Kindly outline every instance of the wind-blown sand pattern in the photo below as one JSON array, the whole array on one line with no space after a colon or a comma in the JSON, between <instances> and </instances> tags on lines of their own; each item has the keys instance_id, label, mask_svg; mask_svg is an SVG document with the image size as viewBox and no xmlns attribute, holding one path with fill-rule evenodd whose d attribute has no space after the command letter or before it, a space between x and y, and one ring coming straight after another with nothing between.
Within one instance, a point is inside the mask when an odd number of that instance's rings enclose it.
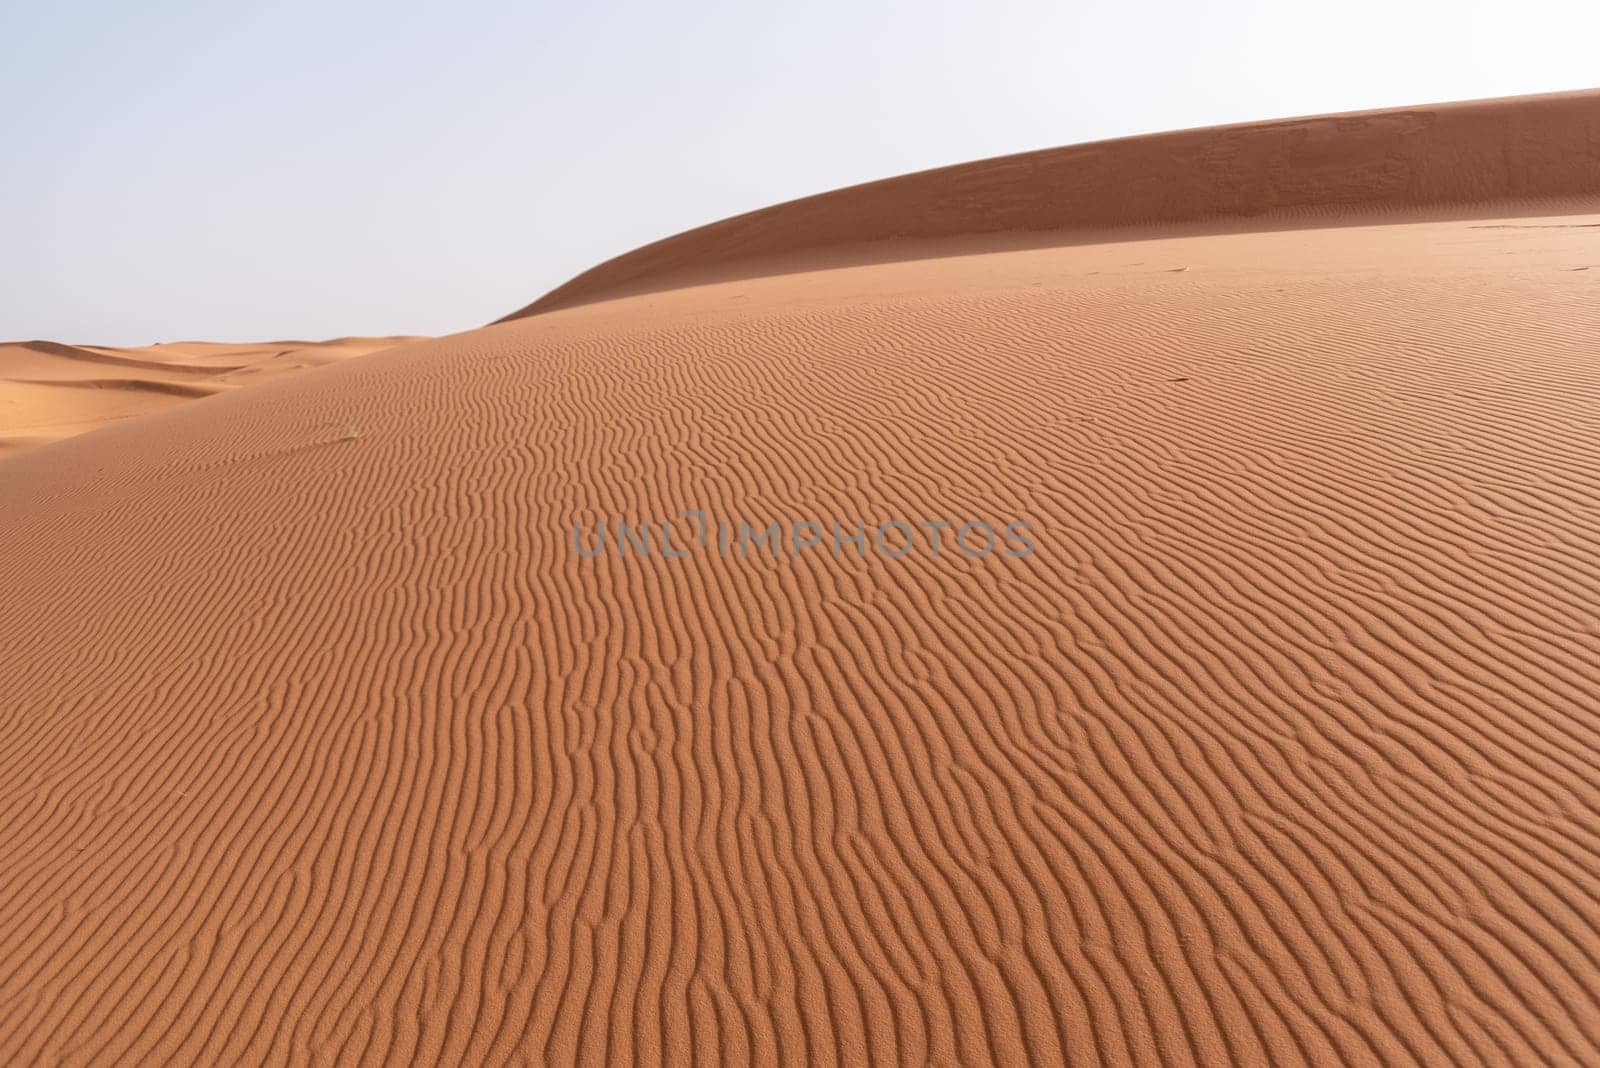
<instances>
[{"instance_id":1,"label":"wind-blown sand pattern","mask_svg":"<svg viewBox=\"0 0 1600 1068\"><path fill-rule=\"evenodd\" d=\"M121 423L0 462L0 1063L482 1063L1595 1064L1600 1055L1600 187L1543 217L1538 197L1486 203L1474 217L1292 222L1217 234L1154 227L1020 248L987 234L822 269L809 259L691 287L631 277L648 288L326 366ZM716 520L1030 518L1039 550L1031 557L788 555L581 558L571 524L666 519L699 507ZM1595 151L1600 119L1590 117L1515 166Z\"/></svg>"},{"instance_id":2,"label":"wind-blown sand pattern","mask_svg":"<svg viewBox=\"0 0 1600 1068\"><path fill-rule=\"evenodd\" d=\"M293 341L245 344L179 342L136 348L114 348L40 341L0 343L0 457L98 428L109 423L266 380L298 370L393 346L416 338L351 338L320 342Z\"/></svg>"}]
</instances>

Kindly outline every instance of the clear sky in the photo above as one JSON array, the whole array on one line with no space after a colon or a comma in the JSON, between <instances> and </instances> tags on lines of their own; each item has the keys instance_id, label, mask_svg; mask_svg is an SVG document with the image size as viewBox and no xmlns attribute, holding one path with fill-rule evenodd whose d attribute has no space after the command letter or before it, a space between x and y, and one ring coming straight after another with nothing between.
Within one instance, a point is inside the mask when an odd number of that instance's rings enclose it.
<instances>
[{"instance_id":1,"label":"clear sky","mask_svg":"<svg viewBox=\"0 0 1600 1068\"><path fill-rule=\"evenodd\" d=\"M1034 0L559 2L278 0L258 5L211 0L0 0L0 336L125 345L184 339L244 340L466 330L515 309L595 262L682 229L797 196L936 165L1105 137L1235 121L1600 85L1600 4L1590 0L1352 0L1336 5L1241 0L1053 3Z\"/></svg>"}]
</instances>

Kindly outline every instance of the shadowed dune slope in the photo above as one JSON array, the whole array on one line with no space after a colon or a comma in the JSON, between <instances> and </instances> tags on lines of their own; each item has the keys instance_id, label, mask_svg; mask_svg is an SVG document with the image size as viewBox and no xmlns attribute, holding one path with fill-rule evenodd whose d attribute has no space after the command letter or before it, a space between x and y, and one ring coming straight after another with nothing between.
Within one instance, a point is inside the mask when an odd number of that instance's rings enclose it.
<instances>
[{"instance_id":1,"label":"shadowed dune slope","mask_svg":"<svg viewBox=\"0 0 1600 1068\"><path fill-rule=\"evenodd\" d=\"M712 285L589 305L314 369L0 461L0 1063L484 1063L1593 1064L1600 1060L1600 375L1600 215L1160 239L897 263ZM1035 555L729 554L693 544L690 508L719 521L1031 520ZM579 555L570 530L604 521L672 521L688 557Z\"/></svg>"},{"instance_id":2,"label":"shadowed dune slope","mask_svg":"<svg viewBox=\"0 0 1600 1068\"><path fill-rule=\"evenodd\" d=\"M876 244L1015 232L1092 232L1132 226L1204 221L1240 228L1389 213L1426 208L1449 214L1482 214L1491 203L1547 212L1566 200L1600 193L1600 89L1576 92L1273 121L1147 135L1025 153L915 173L797 200L714 223L631 251L595 267L506 318L513 319L553 309L704 278L768 272L774 261L803 254L810 266L856 256L895 258Z\"/></svg>"},{"instance_id":3,"label":"shadowed dune slope","mask_svg":"<svg viewBox=\"0 0 1600 1068\"><path fill-rule=\"evenodd\" d=\"M92 430L107 424L315 366L399 344L414 338L350 338L319 342L294 341L242 344L185 342L124 349L40 341L0 343L0 457Z\"/></svg>"}]
</instances>

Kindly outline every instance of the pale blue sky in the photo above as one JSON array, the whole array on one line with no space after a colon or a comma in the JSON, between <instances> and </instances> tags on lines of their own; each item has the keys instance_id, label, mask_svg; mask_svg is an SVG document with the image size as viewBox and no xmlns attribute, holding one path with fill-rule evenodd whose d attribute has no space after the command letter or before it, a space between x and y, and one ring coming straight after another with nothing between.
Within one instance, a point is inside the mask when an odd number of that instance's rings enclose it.
<instances>
[{"instance_id":1,"label":"pale blue sky","mask_svg":"<svg viewBox=\"0 0 1600 1068\"><path fill-rule=\"evenodd\" d=\"M1288 115L1587 87L1600 83L1600 5L1588 0L1349 2L1335 6L1272 2L1045 3L1030 0L743 2L446 3L288 1L257 5L192 0L0 0L0 336L128 345L186 338L242 340L468 329L515 309L597 261L685 228L797 196L941 164L1110 136Z\"/></svg>"}]
</instances>

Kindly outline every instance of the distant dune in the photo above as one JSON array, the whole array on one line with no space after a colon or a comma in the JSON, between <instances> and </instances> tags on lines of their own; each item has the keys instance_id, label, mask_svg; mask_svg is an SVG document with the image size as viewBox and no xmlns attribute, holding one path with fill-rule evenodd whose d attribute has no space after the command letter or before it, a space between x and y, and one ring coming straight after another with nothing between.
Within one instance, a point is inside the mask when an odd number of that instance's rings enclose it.
<instances>
[{"instance_id":1,"label":"distant dune","mask_svg":"<svg viewBox=\"0 0 1600 1068\"><path fill-rule=\"evenodd\" d=\"M0 343L0 457L84 432L120 420L306 368L392 346L415 338L343 338L325 342L292 341L255 344L181 343L122 349L41 341Z\"/></svg>"},{"instance_id":2,"label":"distant dune","mask_svg":"<svg viewBox=\"0 0 1600 1068\"><path fill-rule=\"evenodd\" d=\"M1167 135L915 175L730 220L602 265L509 322L316 367L110 424L0 462L0 1064L280 1064L1600 1064L1600 188L1600 96L1582 94ZM243 356L191 347L81 357L37 344L7 356L5 376L139 380L186 395Z\"/></svg>"}]
</instances>

